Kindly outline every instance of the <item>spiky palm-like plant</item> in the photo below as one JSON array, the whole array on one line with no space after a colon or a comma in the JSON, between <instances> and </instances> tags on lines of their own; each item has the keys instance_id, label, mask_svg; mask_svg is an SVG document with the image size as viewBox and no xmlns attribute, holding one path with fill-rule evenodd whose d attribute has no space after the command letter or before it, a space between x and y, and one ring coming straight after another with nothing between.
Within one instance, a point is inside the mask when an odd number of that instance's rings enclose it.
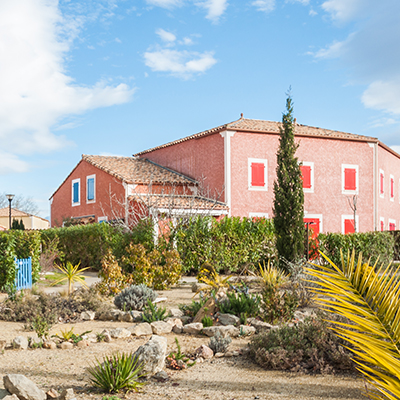
<instances>
[{"instance_id":1,"label":"spiky palm-like plant","mask_svg":"<svg viewBox=\"0 0 400 400\"><path fill-rule=\"evenodd\" d=\"M310 275L319 278L319 287L312 289L319 294L318 303L328 311L345 316L351 323L341 323L335 329L336 334L351 343L357 368L374 387L377 391L368 394L370 398L396 400L400 399L400 281L397 275L400 268L393 272L390 266L377 268L376 264L372 267L367 263L363 263L361 253L356 261L354 251L350 257L349 253L346 261L342 258L342 268L337 267L328 257L321 253L328 263L326 266L315 266L319 269L307 268L306 272Z\"/></svg>"},{"instance_id":2,"label":"spiky palm-like plant","mask_svg":"<svg viewBox=\"0 0 400 400\"><path fill-rule=\"evenodd\" d=\"M68 283L68 292L69 296L72 292L74 282L80 282L83 286L88 287L85 282L85 278L82 272L90 268L88 267L79 269L80 263L74 266L71 262L67 262L65 266L54 265L60 272L55 273L56 280L52 284L52 286L67 281Z\"/></svg>"}]
</instances>

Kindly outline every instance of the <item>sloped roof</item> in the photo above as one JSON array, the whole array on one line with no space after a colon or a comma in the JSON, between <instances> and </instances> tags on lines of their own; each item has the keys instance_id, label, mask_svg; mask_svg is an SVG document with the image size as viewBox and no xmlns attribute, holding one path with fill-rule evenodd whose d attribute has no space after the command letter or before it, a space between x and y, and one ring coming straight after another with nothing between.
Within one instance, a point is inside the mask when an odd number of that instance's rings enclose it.
<instances>
[{"instance_id":1,"label":"sloped roof","mask_svg":"<svg viewBox=\"0 0 400 400\"><path fill-rule=\"evenodd\" d=\"M280 122L241 118L237 120L208 130L185 137L156 147L137 153L133 156L139 156L156 150L174 145L189 140L198 138L226 130L240 131L260 133L271 134L279 134L282 123ZM295 134L297 136L303 136L329 138L335 139L377 142L376 138L366 136L331 130L299 124L296 123Z\"/></svg>"},{"instance_id":2,"label":"sloped roof","mask_svg":"<svg viewBox=\"0 0 400 400\"><path fill-rule=\"evenodd\" d=\"M193 184L197 182L195 180L177 172L148 160L134 157L99 156L93 155L82 155L82 160L86 161L100 169L110 174L127 183L145 184L152 183L185 184Z\"/></svg>"},{"instance_id":3,"label":"sloped roof","mask_svg":"<svg viewBox=\"0 0 400 400\"><path fill-rule=\"evenodd\" d=\"M31 214L12 208L12 217L22 217L31 216ZM9 215L9 207L5 207L0 209L0 217L8 217Z\"/></svg>"},{"instance_id":4,"label":"sloped roof","mask_svg":"<svg viewBox=\"0 0 400 400\"><path fill-rule=\"evenodd\" d=\"M204 197L187 195L171 195L149 194L137 194L128 198L131 200L144 203L148 207L154 207L160 209L180 209L197 211L195 210L216 210L221 211L221 215L226 210L228 210L228 206L222 202Z\"/></svg>"}]
</instances>

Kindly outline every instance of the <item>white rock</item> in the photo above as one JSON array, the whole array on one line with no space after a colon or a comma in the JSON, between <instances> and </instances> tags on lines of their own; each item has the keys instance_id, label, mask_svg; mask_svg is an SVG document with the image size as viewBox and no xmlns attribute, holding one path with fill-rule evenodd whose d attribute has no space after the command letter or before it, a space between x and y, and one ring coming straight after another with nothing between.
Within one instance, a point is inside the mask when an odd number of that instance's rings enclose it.
<instances>
[{"instance_id":1,"label":"white rock","mask_svg":"<svg viewBox=\"0 0 400 400\"><path fill-rule=\"evenodd\" d=\"M73 349L74 346L73 343L69 342L63 342L60 344L60 348L64 350L68 350Z\"/></svg>"},{"instance_id":2,"label":"white rock","mask_svg":"<svg viewBox=\"0 0 400 400\"><path fill-rule=\"evenodd\" d=\"M235 327L232 325L229 325L225 326L214 326L203 328L202 333L203 333L207 336L211 337L214 336L217 331L219 331L222 337L230 336L231 337L238 337L240 333L239 329Z\"/></svg>"},{"instance_id":3,"label":"white rock","mask_svg":"<svg viewBox=\"0 0 400 400\"><path fill-rule=\"evenodd\" d=\"M60 396L59 395L59 400L71 400L76 398L75 393L74 395L74 390L71 388L67 389L64 389Z\"/></svg>"},{"instance_id":4,"label":"white rock","mask_svg":"<svg viewBox=\"0 0 400 400\"><path fill-rule=\"evenodd\" d=\"M233 325L235 326L239 325L241 319L236 316L231 314L225 314L217 313L216 315L217 319L220 324L225 326L229 325Z\"/></svg>"},{"instance_id":5,"label":"white rock","mask_svg":"<svg viewBox=\"0 0 400 400\"><path fill-rule=\"evenodd\" d=\"M143 336L152 335L153 333L152 328L150 324L146 322L142 323L140 323L129 329L131 332L133 336Z\"/></svg>"},{"instance_id":6,"label":"white rock","mask_svg":"<svg viewBox=\"0 0 400 400\"><path fill-rule=\"evenodd\" d=\"M183 326L175 325L174 325L172 329L173 332L177 334L179 334L183 333Z\"/></svg>"},{"instance_id":7,"label":"white rock","mask_svg":"<svg viewBox=\"0 0 400 400\"><path fill-rule=\"evenodd\" d=\"M156 335L168 334L169 333L172 331L172 325L166 322L162 321L155 321L150 324L152 329L152 333Z\"/></svg>"},{"instance_id":8,"label":"white rock","mask_svg":"<svg viewBox=\"0 0 400 400\"><path fill-rule=\"evenodd\" d=\"M10 395L8 395L2 398L2 400L19 400L18 396L17 396L14 394Z\"/></svg>"},{"instance_id":9,"label":"white rock","mask_svg":"<svg viewBox=\"0 0 400 400\"><path fill-rule=\"evenodd\" d=\"M110 334L112 338L116 338L117 339L122 338L126 338L130 337L132 333L128 329L122 328L118 328L110 330Z\"/></svg>"},{"instance_id":10,"label":"white rock","mask_svg":"<svg viewBox=\"0 0 400 400\"><path fill-rule=\"evenodd\" d=\"M96 313L92 311L85 311L81 312L81 319L85 321L90 321L95 319Z\"/></svg>"},{"instance_id":11,"label":"white rock","mask_svg":"<svg viewBox=\"0 0 400 400\"><path fill-rule=\"evenodd\" d=\"M15 394L21 400L46 400L46 396L45 392L39 389L34 382L29 379L23 375L17 374L4 375L3 380L4 386L11 394Z\"/></svg>"},{"instance_id":12,"label":"white rock","mask_svg":"<svg viewBox=\"0 0 400 400\"><path fill-rule=\"evenodd\" d=\"M183 333L194 334L199 334L203 328L203 324L201 323L193 323L183 326Z\"/></svg>"},{"instance_id":13,"label":"white rock","mask_svg":"<svg viewBox=\"0 0 400 400\"><path fill-rule=\"evenodd\" d=\"M26 350L28 347L28 340L26 337L22 336L18 336L13 339L13 347L16 349L21 349Z\"/></svg>"},{"instance_id":14,"label":"white rock","mask_svg":"<svg viewBox=\"0 0 400 400\"><path fill-rule=\"evenodd\" d=\"M165 364L165 360L167 347L167 339L164 337L153 335L147 343L139 347L135 353L134 353L133 357L137 357L139 364L143 363L143 373L151 375L155 374L163 370Z\"/></svg>"},{"instance_id":15,"label":"white rock","mask_svg":"<svg viewBox=\"0 0 400 400\"><path fill-rule=\"evenodd\" d=\"M239 329L240 333L241 334L245 336L249 336L255 334L256 332L256 328L253 326L244 325L240 325Z\"/></svg>"},{"instance_id":16,"label":"white rock","mask_svg":"<svg viewBox=\"0 0 400 400\"><path fill-rule=\"evenodd\" d=\"M182 311L178 308L173 308L169 310L169 316L171 317L178 318L183 316L184 315Z\"/></svg>"},{"instance_id":17,"label":"white rock","mask_svg":"<svg viewBox=\"0 0 400 400\"><path fill-rule=\"evenodd\" d=\"M197 348L195 352L198 358L199 357L205 359L212 359L214 354L212 349L207 346L203 344L198 348Z\"/></svg>"}]
</instances>

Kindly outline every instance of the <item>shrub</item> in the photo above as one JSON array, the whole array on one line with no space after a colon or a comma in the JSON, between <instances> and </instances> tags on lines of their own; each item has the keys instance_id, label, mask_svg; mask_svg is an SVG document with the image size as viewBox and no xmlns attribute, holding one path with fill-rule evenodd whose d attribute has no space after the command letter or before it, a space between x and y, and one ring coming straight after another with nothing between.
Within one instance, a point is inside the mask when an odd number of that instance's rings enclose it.
<instances>
[{"instance_id":1,"label":"shrub","mask_svg":"<svg viewBox=\"0 0 400 400\"><path fill-rule=\"evenodd\" d=\"M201 323L202 323L204 327L208 327L213 326L214 322L212 318L211 317L206 315L201 321Z\"/></svg>"},{"instance_id":2,"label":"shrub","mask_svg":"<svg viewBox=\"0 0 400 400\"><path fill-rule=\"evenodd\" d=\"M262 293L263 307L261 314L262 319L267 322L273 324L280 322L290 321L293 317L298 305L299 300L295 292L290 289L284 291L272 286L265 287Z\"/></svg>"},{"instance_id":3,"label":"shrub","mask_svg":"<svg viewBox=\"0 0 400 400\"><path fill-rule=\"evenodd\" d=\"M221 313L226 313L233 314L239 317L243 316L250 317L257 317L260 311L261 299L260 295L251 295L247 292L242 292L236 293L232 292L227 294L227 298L218 303L218 308Z\"/></svg>"},{"instance_id":4,"label":"shrub","mask_svg":"<svg viewBox=\"0 0 400 400\"><path fill-rule=\"evenodd\" d=\"M232 339L228 336L224 338L222 336L219 331L216 331L215 335L210 339L208 346L210 348L213 350L214 354L219 353L224 353L228 350L229 345L232 341Z\"/></svg>"},{"instance_id":5,"label":"shrub","mask_svg":"<svg viewBox=\"0 0 400 400\"><path fill-rule=\"evenodd\" d=\"M15 255L16 257L14 243L15 245L15 238L12 236L2 232L0 235L0 291L4 291L6 287L11 285L13 288L15 285L15 280L16 268L14 259Z\"/></svg>"},{"instance_id":6,"label":"shrub","mask_svg":"<svg viewBox=\"0 0 400 400\"><path fill-rule=\"evenodd\" d=\"M345 342L335 336L330 328L329 324L325 322L321 316L315 316L293 326L283 326L278 329L271 330L253 337L249 344L250 350L250 355L258 364L267 369L298 371L318 373L329 373L346 370L354 370L353 363L351 359L351 353L345 349Z\"/></svg>"},{"instance_id":7,"label":"shrub","mask_svg":"<svg viewBox=\"0 0 400 400\"><path fill-rule=\"evenodd\" d=\"M148 305L144 308L144 312L142 314L142 318L143 322L146 322L151 323L157 321L162 321L165 319L166 315L166 308L159 308L148 299L147 304Z\"/></svg>"},{"instance_id":8,"label":"shrub","mask_svg":"<svg viewBox=\"0 0 400 400\"><path fill-rule=\"evenodd\" d=\"M124 266L124 270L131 273L132 281L136 284L144 284L157 290L162 290L167 289L178 282L181 276L182 268L179 255L176 250L170 250L164 249L160 252L157 248L147 253L145 246L141 244L130 244L126 249L126 255L121 258Z\"/></svg>"},{"instance_id":9,"label":"shrub","mask_svg":"<svg viewBox=\"0 0 400 400\"><path fill-rule=\"evenodd\" d=\"M108 393L117 393L121 390L133 390L137 391L139 387L144 384L138 381L141 377L142 365L138 365L138 359L131 354L119 353L112 354L114 355L104 357L102 362L96 359L96 363L88 368L88 371L91 376L90 381L97 387Z\"/></svg>"},{"instance_id":10,"label":"shrub","mask_svg":"<svg viewBox=\"0 0 400 400\"><path fill-rule=\"evenodd\" d=\"M55 280L52 284L53 286L63 282L68 282L68 294L70 295L73 290L73 285L76 281L80 283L87 288L85 281L85 276L81 273L89 268L83 268L79 269L79 262L77 265L73 265L68 261L65 266L61 266L55 265L55 266L59 272L55 272Z\"/></svg>"},{"instance_id":11,"label":"shrub","mask_svg":"<svg viewBox=\"0 0 400 400\"><path fill-rule=\"evenodd\" d=\"M199 310L204 306L208 299L208 297L201 297L199 301L198 302L193 300L192 300L191 304L179 305L179 308L186 316L195 317Z\"/></svg>"},{"instance_id":12,"label":"shrub","mask_svg":"<svg viewBox=\"0 0 400 400\"><path fill-rule=\"evenodd\" d=\"M389 264L393 260L394 250L394 237L388 232L367 232L365 233L361 233L345 234L335 233L321 234L318 236L320 251L326 255L335 264L340 266L342 262L340 252L341 249L345 255L349 252L355 251L356 254L362 253L364 259L370 259L371 266L379 259L379 263Z\"/></svg>"},{"instance_id":13,"label":"shrub","mask_svg":"<svg viewBox=\"0 0 400 400\"><path fill-rule=\"evenodd\" d=\"M138 285L133 285L123 290L115 297L114 302L117 308L127 311L134 310L141 310L147 305L148 301L153 302L157 297L157 293L155 292L144 284Z\"/></svg>"}]
</instances>

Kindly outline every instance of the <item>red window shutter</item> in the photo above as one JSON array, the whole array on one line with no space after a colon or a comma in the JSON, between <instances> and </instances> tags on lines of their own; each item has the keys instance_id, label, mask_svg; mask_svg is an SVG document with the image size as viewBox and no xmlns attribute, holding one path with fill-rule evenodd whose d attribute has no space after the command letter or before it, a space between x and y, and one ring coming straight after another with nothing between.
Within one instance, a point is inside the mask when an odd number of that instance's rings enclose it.
<instances>
[{"instance_id":1,"label":"red window shutter","mask_svg":"<svg viewBox=\"0 0 400 400\"><path fill-rule=\"evenodd\" d=\"M354 220L352 219L345 219L344 224L344 226L345 234L352 233L356 232L355 231L354 228Z\"/></svg>"},{"instance_id":2,"label":"red window shutter","mask_svg":"<svg viewBox=\"0 0 400 400\"><path fill-rule=\"evenodd\" d=\"M303 188L311 188L311 166L309 166L301 165L300 167L302 175L303 183Z\"/></svg>"},{"instance_id":3,"label":"red window shutter","mask_svg":"<svg viewBox=\"0 0 400 400\"><path fill-rule=\"evenodd\" d=\"M381 221L381 231L384 231L384 221Z\"/></svg>"},{"instance_id":4,"label":"red window shutter","mask_svg":"<svg viewBox=\"0 0 400 400\"><path fill-rule=\"evenodd\" d=\"M263 187L265 186L265 176L264 172L265 168L264 163L251 163L251 184L252 186Z\"/></svg>"},{"instance_id":5,"label":"red window shutter","mask_svg":"<svg viewBox=\"0 0 400 400\"><path fill-rule=\"evenodd\" d=\"M380 193L383 194L384 192L384 175L382 172L380 175Z\"/></svg>"},{"instance_id":6,"label":"red window shutter","mask_svg":"<svg viewBox=\"0 0 400 400\"><path fill-rule=\"evenodd\" d=\"M394 223L390 223L389 225L389 229L390 231L394 231L396 228Z\"/></svg>"},{"instance_id":7,"label":"red window shutter","mask_svg":"<svg viewBox=\"0 0 400 400\"><path fill-rule=\"evenodd\" d=\"M356 169L350 168L345 168L344 171L344 176L345 184L344 182L345 190L356 190Z\"/></svg>"},{"instance_id":8,"label":"red window shutter","mask_svg":"<svg viewBox=\"0 0 400 400\"><path fill-rule=\"evenodd\" d=\"M395 179L391 178L391 185L390 192L391 190L390 195L392 199L394 196L394 180Z\"/></svg>"}]
</instances>

